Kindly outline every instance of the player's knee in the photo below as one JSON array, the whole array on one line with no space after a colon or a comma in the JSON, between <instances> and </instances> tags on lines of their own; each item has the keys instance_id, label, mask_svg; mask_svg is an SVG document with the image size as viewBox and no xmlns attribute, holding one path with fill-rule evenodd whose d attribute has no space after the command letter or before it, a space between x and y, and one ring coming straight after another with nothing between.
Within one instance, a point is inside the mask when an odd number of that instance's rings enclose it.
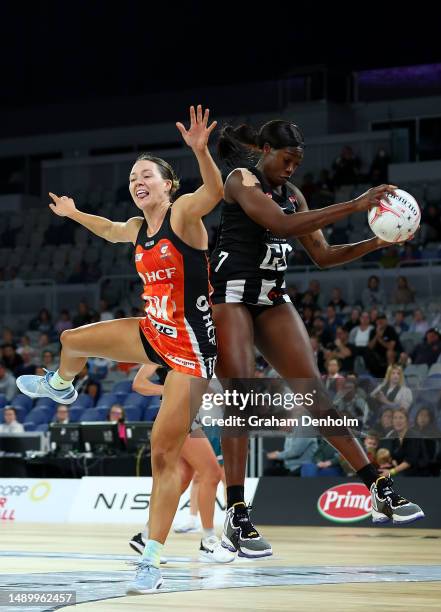
<instances>
[{"instance_id":1,"label":"player's knee","mask_svg":"<svg viewBox=\"0 0 441 612\"><path fill-rule=\"evenodd\" d=\"M151 455L152 467L153 465L155 470L160 472L170 468L175 468L178 462L179 458L179 452L172 445L166 444L152 445Z\"/></svg>"},{"instance_id":2,"label":"player's knee","mask_svg":"<svg viewBox=\"0 0 441 612\"><path fill-rule=\"evenodd\" d=\"M70 329L63 331L60 336L60 341L61 345L65 348L71 346L73 338L74 330Z\"/></svg>"}]
</instances>

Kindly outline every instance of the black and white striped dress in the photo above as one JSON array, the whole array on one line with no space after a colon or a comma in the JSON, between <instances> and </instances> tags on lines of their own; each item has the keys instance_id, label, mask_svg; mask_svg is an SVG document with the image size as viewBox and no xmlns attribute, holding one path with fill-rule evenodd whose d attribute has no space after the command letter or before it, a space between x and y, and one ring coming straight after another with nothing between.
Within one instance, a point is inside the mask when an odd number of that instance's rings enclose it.
<instances>
[{"instance_id":1,"label":"black and white striped dress","mask_svg":"<svg viewBox=\"0 0 441 612\"><path fill-rule=\"evenodd\" d=\"M284 275L287 265L287 258L292 248L286 239L276 237L269 231L250 219L238 203L228 203L224 201L216 246L211 256L210 267L210 278L214 291L212 298L212 303L244 303L271 306L291 301L286 292ZM273 191L263 175L256 167L248 168L258 179L263 192L280 206L285 214L294 214L297 209L297 201L295 192L291 185L283 185L281 195Z\"/></svg>"}]
</instances>

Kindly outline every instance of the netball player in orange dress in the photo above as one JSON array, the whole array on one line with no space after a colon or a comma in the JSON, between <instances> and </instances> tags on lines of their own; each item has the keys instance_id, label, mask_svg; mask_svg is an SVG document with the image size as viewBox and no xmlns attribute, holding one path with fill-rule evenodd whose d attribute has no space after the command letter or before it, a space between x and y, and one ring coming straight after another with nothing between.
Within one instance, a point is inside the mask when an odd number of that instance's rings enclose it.
<instances>
[{"instance_id":1,"label":"netball player in orange dress","mask_svg":"<svg viewBox=\"0 0 441 612\"><path fill-rule=\"evenodd\" d=\"M207 142L217 122L208 125L209 110L190 108L190 126L188 130L180 123L176 124L185 142L192 150L198 163L203 184L196 192L183 195L171 204L179 184L173 169L164 160L143 154L132 167L129 180L129 190L139 214L124 222L115 222L79 211L71 198L50 194L53 201L49 206L56 215L70 218L110 242L131 242L134 246L135 265L144 287L145 317L120 319L95 323L64 331L61 335L62 350L59 369L44 376L21 376L17 381L18 388L30 397L49 397L60 403L71 403L77 398L72 382L89 357L100 357L117 361L160 365L169 369L165 382L161 406L151 436L153 486L150 506L149 537L134 581L129 587L129 592L144 593L156 591L163 584L159 568L160 554L174 518L181 492L180 453L194 416L200 405L200 395L213 372L216 358L216 338L211 313L207 254L208 240L202 217L211 211L224 195L221 175L209 152ZM190 394L194 399L195 408L192 414Z\"/></svg>"}]
</instances>

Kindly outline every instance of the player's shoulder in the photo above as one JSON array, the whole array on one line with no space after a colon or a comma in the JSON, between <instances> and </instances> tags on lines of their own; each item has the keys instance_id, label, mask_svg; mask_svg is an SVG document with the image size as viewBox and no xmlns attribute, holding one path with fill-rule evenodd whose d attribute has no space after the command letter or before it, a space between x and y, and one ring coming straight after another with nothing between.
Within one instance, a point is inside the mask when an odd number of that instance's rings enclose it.
<instances>
[{"instance_id":1,"label":"player's shoulder","mask_svg":"<svg viewBox=\"0 0 441 612\"><path fill-rule=\"evenodd\" d=\"M238 186L251 187L255 186L260 185L260 182L256 175L249 169L245 167L239 167L231 171L227 177L225 182L225 186Z\"/></svg>"},{"instance_id":2,"label":"player's shoulder","mask_svg":"<svg viewBox=\"0 0 441 612\"><path fill-rule=\"evenodd\" d=\"M301 190L293 183L289 181L287 181L286 185L288 189L294 196L297 202L297 210L304 208L308 208L308 206L305 198Z\"/></svg>"}]
</instances>

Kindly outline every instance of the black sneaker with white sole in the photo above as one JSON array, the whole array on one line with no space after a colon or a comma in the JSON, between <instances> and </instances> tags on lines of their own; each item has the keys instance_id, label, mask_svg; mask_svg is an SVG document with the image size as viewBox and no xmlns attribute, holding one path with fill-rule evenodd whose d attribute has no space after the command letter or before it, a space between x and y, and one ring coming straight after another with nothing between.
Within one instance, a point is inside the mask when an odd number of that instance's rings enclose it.
<instances>
[{"instance_id":1,"label":"black sneaker with white sole","mask_svg":"<svg viewBox=\"0 0 441 612\"><path fill-rule=\"evenodd\" d=\"M230 508L227 511L222 538L222 546L233 552L238 552L238 556L249 558L257 558L269 556L273 554L271 545L261 536L251 521L249 515L250 506L247 507L245 502L235 504Z\"/></svg>"},{"instance_id":2,"label":"black sneaker with white sole","mask_svg":"<svg viewBox=\"0 0 441 612\"><path fill-rule=\"evenodd\" d=\"M395 492L393 488L393 482L390 476L380 476L377 480L371 487L372 505L372 519L374 523L385 523L392 519L394 524L401 525L407 524L425 517L423 510L417 504L410 502Z\"/></svg>"},{"instance_id":3,"label":"black sneaker with white sole","mask_svg":"<svg viewBox=\"0 0 441 612\"><path fill-rule=\"evenodd\" d=\"M139 534L134 535L129 542L130 547L138 553L141 554L143 553L145 546L145 541L143 538L142 533L137 533Z\"/></svg>"}]
</instances>

